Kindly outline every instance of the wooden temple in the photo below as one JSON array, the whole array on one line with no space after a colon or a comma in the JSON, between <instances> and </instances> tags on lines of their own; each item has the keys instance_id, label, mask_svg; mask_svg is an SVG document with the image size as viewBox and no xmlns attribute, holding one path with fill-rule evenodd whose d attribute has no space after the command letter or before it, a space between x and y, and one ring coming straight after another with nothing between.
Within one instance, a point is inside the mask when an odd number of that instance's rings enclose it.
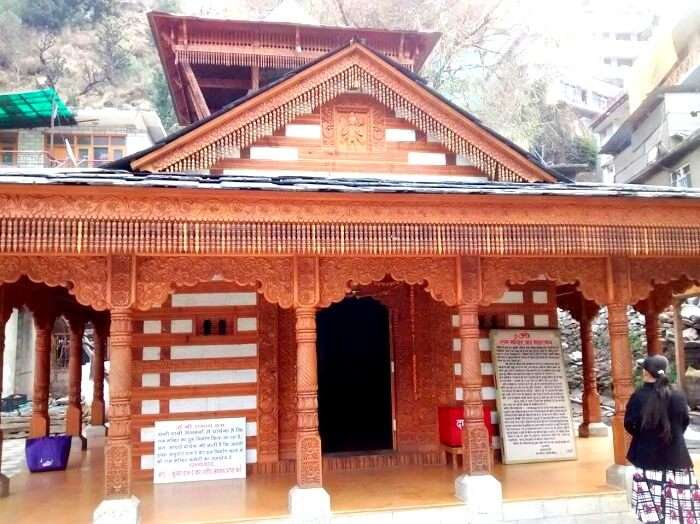
<instances>
[{"instance_id":1,"label":"wooden temple","mask_svg":"<svg viewBox=\"0 0 700 524\"><path fill-rule=\"evenodd\" d=\"M77 342L87 321L95 325L100 353L110 360L108 428L105 452L105 499L109 502L129 500L135 481L152 479L154 422L240 416L247 419L247 460L250 475L296 472L296 493L324 488L324 471L410 464L445 464L438 436L437 407L443 404L464 406L463 469L468 479L488 478L500 459L495 383L488 342L489 331L498 328L556 328L556 307L566 308L581 322L585 384L583 437L601 420L590 324L600 307L608 307L616 413L612 425L615 465L623 468L628 438L622 425L625 405L633 390L627 311L632 305L646 314L651 351L659 351L655 316L679 293L700 279L700 193L691 190L572 184L426 86L416 74L435 42L435 35L197 19L154 13L149 15L180 121L191 124L152 147L97 171L6 171L0 178L0 328L15 306L33 311L37 334L32 436L47 434L47 340L54 317L65 314ZM71 381L70 433L80 435L79 382ZM92 425L104 424L102 392L96 387Z\"/></svg>"}]
</instances>

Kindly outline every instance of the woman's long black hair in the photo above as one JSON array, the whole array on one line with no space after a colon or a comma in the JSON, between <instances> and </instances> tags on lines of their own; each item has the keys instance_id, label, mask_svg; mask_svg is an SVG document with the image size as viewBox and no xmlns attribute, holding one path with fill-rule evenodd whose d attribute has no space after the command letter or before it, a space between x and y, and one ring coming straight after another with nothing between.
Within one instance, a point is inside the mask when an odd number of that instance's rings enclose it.
<instances>
[{"instance_id":1,"label":"woman's long black hair","mask_svg":"<svg viewBox=\"0 0 700 524\"><path fill-rule=\"evenodd\" d=\"M661 432L661 436L664 442L668 443L671 439L671 426L669 416L669 407L672 390L668 377L667 377L664 369L657 373L650 372L656 379L653 386L654 392L643 407L641 428L652 429L660 428Z\"/></svg>"}]
</instances>

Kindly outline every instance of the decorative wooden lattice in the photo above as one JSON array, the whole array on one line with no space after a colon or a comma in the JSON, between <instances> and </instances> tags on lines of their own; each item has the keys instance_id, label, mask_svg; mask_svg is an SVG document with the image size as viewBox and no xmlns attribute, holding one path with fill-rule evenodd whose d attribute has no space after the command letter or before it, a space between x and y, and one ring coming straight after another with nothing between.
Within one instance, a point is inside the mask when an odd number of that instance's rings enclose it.
<instances>
[{"instance_id":1,"label":"decorative wooden lattice","mask_svg":"<svg viewBox=\"0 0 700 524\"><path fill-rule=\"evenodd\" d=\"M417 105L415 97L406 91L391 87L371 72L354 63L337 71L330 71L327 78L304 89L290 99L259 114L244 114L231 125L223 125L207 134L207 143L192 147L183 147L180 151L168 156L168 160L155 164L155 170L173 172L201 171L208 170L219 160L236 155L240 149L250 146L257 140L272 133L301 115L308 114L340 94L350 92L370 95L392 110L398 118L403 118L425 133L439 140L452 152L466 157L492 180L515 182L527 181L526 177L486 152L456 130Z\"/></svg>"},{"instance_id":2,"label":"decorative wooden lattice","mask_svg":"<svg viewBox=\"0 0 700 524\"><path fill-rule=\"evenodd\" d=\"M635 256L662 255L687 256L700 254L700 227L562 225L546 224L510 225L477 224L315 223L270 222L222 222L62 219L0 218L0 253L127 253L150 254L341 254L378 255L398 254L415 255L438 254L525 255L606 255L617 254Z\"/></svg>"}]
</instances>

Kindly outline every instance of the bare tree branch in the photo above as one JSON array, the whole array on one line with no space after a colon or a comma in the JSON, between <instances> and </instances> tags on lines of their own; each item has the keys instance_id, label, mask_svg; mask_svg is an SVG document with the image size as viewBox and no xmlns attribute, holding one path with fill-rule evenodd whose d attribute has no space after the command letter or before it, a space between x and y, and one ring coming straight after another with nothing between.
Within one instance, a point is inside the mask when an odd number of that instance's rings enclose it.
<instances>
[{"instance_id":1,"label":"bare tree branch","mask_svg":"<svg viewBox=\"0 0 700 524\"><path fill-rule=\"evenodd\" d=\"M356 26L356 24L352 23L349 19L346 13L344 5L342 0L335 0L335 3L340 15L343 22L346 26Z\"/></svg>"}]
</instances>

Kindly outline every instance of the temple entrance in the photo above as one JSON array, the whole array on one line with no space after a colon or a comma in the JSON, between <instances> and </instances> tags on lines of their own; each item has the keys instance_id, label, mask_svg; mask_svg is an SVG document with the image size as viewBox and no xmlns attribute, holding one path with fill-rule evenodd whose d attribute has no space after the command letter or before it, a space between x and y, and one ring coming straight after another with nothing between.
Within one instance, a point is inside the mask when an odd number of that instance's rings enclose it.
<instances>
[{"instance_id":1,"label":"temple entrance","mask_svg":"<svg viewBox=\"0 0 700 524\"><path fill-rule=\"evenodd\" d=\"M372 298L348 298L318 313L317 318L318 390L320 434L324 453L376 451L393 449L392 418L392 392L389 317L387 308Z\"/></svg>"}]
</instances>

